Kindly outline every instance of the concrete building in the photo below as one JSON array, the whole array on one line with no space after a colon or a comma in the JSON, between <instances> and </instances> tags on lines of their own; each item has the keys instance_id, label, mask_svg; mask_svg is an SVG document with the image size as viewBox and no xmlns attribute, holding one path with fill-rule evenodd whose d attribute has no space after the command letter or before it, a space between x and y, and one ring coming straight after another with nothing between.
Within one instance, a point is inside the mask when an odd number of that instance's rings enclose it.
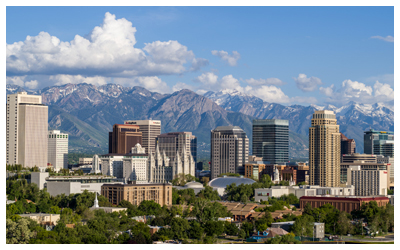
<instances>
[{"instance_id":1,"label":"concrete building","mask_svg":"<svg viewBox=\"0 0 400 250\"><path fill-rule=\"evenodd\" d=\"M92 165L93 158L79 158L78 164L81 165Z\"/></svg>"},{"instance_id":2,"label":"concrete building","mask_svg":"<svg viewBox=\"0 0 400 250\"><path fill-rule=\"evenodd\" d=\"M48 135L48 107L42 104L42 97L35 95L29 95L25 92L19 92L16 94L7 95L6 136L6 164L20 164L24 167L35 167L33 166L43 167L47 166L48 160Z\"/></svg>"},{"instance_id":3,"label":"concrete building","mask_svg":"<svg viewBox=\"0 0 400 250\"><path fill-rule=\"evenodd\" d=\"M137 144L142 144L142 133L139 129L139 126L135 125L123 124L113 124L113 131L109 133L109 153L120 154L128 154L132 148Z\"/></svg>"},{"instance_id":4,"label":"concrete building","mask_svg":"<svg viewBox=\"0 0 400 250\"><path fill-rule=\"evenodd\" d=\"M119 181L123 181L124 176L123 173L123 162L124 154L108 154L104 155L100 155L99 158L101 159L102 163L101 173L104 175L116 177Z\"/></svg>"},{"instance_id":5,"label":"concrete building","mask_svg":"<svg viewBox=\"0 0 400 250\"><path fill-rule=\"evenodd\" d=\"M45 172L43 171L41 172L31 172L31 183L32 183L36 184L39 188L41 191L45 186L46 182L46 178L49 177L49 172Z\"/></svg>"},{"instance_id":6,"label":"concrete building","mask_svg":"<svg viewBox=\"0 0 400 250\"><path fill-rule=\"evenodd\" d=\"M117 181L115 177L94 175L88 175L86 176L51 176L46 178L46 184L47 190L51 196L56 196L62 194L68 195L77 193L81 193L85 190L92 192L101 193L101 185L106 184L113 183Z\"/></svg>"},{"instance_id":7,"label":"concrete building","mask_svg":"<svg viewBox=\"0 0 400 250\"><path fill-rule=\"evenodd\" d=\"M142 201L147 200L152 200L162 206L166 205L167 206L172 205L172 184L162 183L164 184L104 184L101 188L101 194L107 198L112 204L117 205L119 204L121 200L126 200L134 205L139 206Z\"/></svg>"},{"instance_id":8,"label":"concrete building","mask_svg":"<svg viewBox=\"0 0 400 250\"><path fill-rule=\"evenodd\" d=\"M364 153L367 154L380 155L394 157L394 132L378 131L371 129L369 131L365 131L364 134Z\"/></svg>"},{"instance_id":9,"label":"concrete building","mask_svg":"<svg viewBox=\"0 0 400 250\"><path fill-rule=\"evenodd\" d=\"M252 153L258 157L262 157L262 160L270 162L272 164L281 164L288 161L289 157L289 120L269 119L263 119L259 120L253 120L252 135Z\"/></svg>"},{"instance_id":10,"label":"concrete building","mask_svg":"<svg viewBox=\"0 0 400 250\"><path fill-rule=\"evenodd\" d=\"M331 204L340 211L344 211L351 214L351 211L360 209L363 203L367 203L371 201L376 201L379 207L384 206L389 203L389 199L383 196L373 197L356 197L358 196L350 197L336 197L318 196L314 196L310 197L308 196L304 196L300 198L300 209L304 209L305 206L308 202L312 208L318 208L326 204Z\"/></svg>"},{"instance_id":11,"label":"concrete building","mask_svg":"<svg viewBox=\"0 0 400 250\"><path fill-rule=\"evenodd\" d=\"M387 165L390 170L389 173L389 182L387 183L391 184L393 183L394 185L394 157L378 155L377 158L377 163L383 163Z\"/></svg>"},{"instance_id":12,"label":"concrete building","mask_svg":"<svg viewBox=\"0 0 400 250\"><path fill-rule=\"evenodd\" d=\"M58 222L60 218L60 214L55 214L37 213L31 213L29 214L18 214L19 216L31 219L37 222L38 224L43 225L57 225Z\"/></svg>"},{"instance_id":13,"label":"concrete building","mask_svg":"<svg viewBox=\"0 0 400 250\"><path fill-rule=\"evenodd\" d=\"M140 144L136 144L131 150L132 153L128 155L125 155L122 160L123 162L123 174L124 182L127 183L127 181L136 181L137 183L142 182L144 183L148 181L148 156L145 152L145 151L144 147L143 149Z\"/></svg>"},{"instance_id":14,"label":"concrete building","mask_svg":"<svg viewBox=\"0 0 400 250\"><path fill-rule=\"evenodd\" d=\"M221 126L211 131L211 179L217 178L219 174L226 173L238 173L244 176L244 165L248 162L249 146L249 140L246 135L246 134L240 127L236 126Z\"/></svg>"},{"instance_id":15,"label":"concrete building","mask_svg":"<svg viewBox=\"0 0 400 250\"><path fill-rule=\"evenodd\" d=\"M372 196L387 195L387 190L388 186L387 179L388 181L387 175L388 177L387 171L383 170L362 170L360 166L352 166L347 169L348 173L347 174L347 184L355 186L355 196Z\"/></svg>"},{"instance_id":16,"label":"concrete building","mask_svg":"<svg viewBox=\"0 0 400 250\"><path fill-rule=\"evenodd\" d=\"M345 187L325 187L305 185L299 186L272 186L271 188L267 188L255 189L255 196L254 198L256 202L262 201L267 201L270 197L274 197L278 198L284 195L294 194L297 198L301 198L303 196L331 195L342 196L350 196L355 195L355 190L354 186L349 185Z\"/></svg>"},{"instance_id":17,"label":"concrete building","mask_svg":"<svg viewBox=\"0 0 400 250\"><path fill-rule=\"evenodd\" d=\"M68 134L64 133L62 133L58 130L50 130L48 134L48 163L52 164L54 169L58 172L58 170L65 168L68 168Z\"/></svg>"},{"instance_id":18,"label":"concrete building","mask_svg":"<svg viewBox=\"0 0 400 250\"><path fill-rule=\"evenodd\" d=\"M354 139L348 139L343 133L339 133L341 134L341 155L346 154L352 154L356 153L356 144Z\"/></svg>"},{"instance_id":19,"label":"concrete building","mask_svg":"<svg viewBox=\"0 0 400 250\"><path fill-rule=\"evenodd\" d=\"M146 152L150 153L154 151L156 147L156 137L160 135L161 133L161 121L159 120L128 120L123 122L125 123L123 124L135 125L139 126L140 130L139 130L142 134L142 142L141 144L143 148L145 148Z\"/></svg>"},{"instance_id":20,"label":"concrete building","mask_svg":"<svg viewBox=\"0 0 400 250\"><path fill-rule=\"evenodd\" d=\"M310 183L312 185L317 185L329 187L337 187L340 183L340 138L339 126L337 123L336 117L333 111L321 110L323 111L315 111L315 112L311 121L311 126L309 129L309 149Z\"/></svg>"},{"instance_id":21,"label":"concrete building","mask_svg":"<svg viewBox=\"0 0 400 250\"><path fill-rule=\"evenodd\" d=\"M325 236L325 225L324 223L314 222L313 225L313 238L323 239Z\"/></svg>"},{"instance_id":22,"label":"concrete building","mask_svg":"<svg viewBox=\"0 0 400 250\"><path fill-rule=\"evenodd\" d=\"M176 176L180 174L190 175L195 176L195 161L191 149L196 146L193 146L195 140L197 148L197 140L195 136L193 136L191 132L172 132L157 136L156 141L159 152L165 153L167 158L168 156L170 165L173 169L173 176ZM177 164L178 162L182 162L183 157L189 160L183 160L184 164Z\"/></svg>"},{"instance_id":23,"label":"concrete building","mask_svg":"<svg viewBox=\"0 0 400 250\"><path fill-rule=\"evenodd\" d=\"M382 170L387 171L387 184L389 189L391 181L391 176L394 177L391 172L393 168L392 163L383 163L386 162L394 162L393 158L374 155L361 154L357 154L345 155L342 156L342 162L340 165L340 186L346 185L347 181L347 171L349 167L354 166L360 166L362 170Z\"/></svg>"}]
</instances>

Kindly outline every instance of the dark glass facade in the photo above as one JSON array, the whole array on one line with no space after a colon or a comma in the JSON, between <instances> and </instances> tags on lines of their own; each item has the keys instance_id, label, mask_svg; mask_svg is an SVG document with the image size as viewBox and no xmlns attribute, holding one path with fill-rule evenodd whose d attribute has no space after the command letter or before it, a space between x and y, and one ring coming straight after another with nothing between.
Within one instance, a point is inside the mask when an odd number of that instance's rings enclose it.
<instances>
[{"instance_id":1,"label":"dark glass facade","mask_svg":"<svg viewBox=\"0 0 400 250\"><path fill-rule=\"evenodd\" d=\"M253 125L252 136L253 140L252 145L252 149L253 155L256 155L258 157L262 157L262 161L268 161L272 164L276 164L281 163L288 162L289 158L289 120L267 119L264 120L253 120Z\"/></svg>"},{"instance_id":2,"label":"dark glass facade","mask_svg":"<svg viewBox=\"0 0 400 250\"><path fill-rule=\"evenodd\" d=\"M369 131L365 131L364 134L364 153L366 154L370 154L387 156L394 157L394 133L392 132L378 131L371 129Z\"/></svg>"}]
</instances>

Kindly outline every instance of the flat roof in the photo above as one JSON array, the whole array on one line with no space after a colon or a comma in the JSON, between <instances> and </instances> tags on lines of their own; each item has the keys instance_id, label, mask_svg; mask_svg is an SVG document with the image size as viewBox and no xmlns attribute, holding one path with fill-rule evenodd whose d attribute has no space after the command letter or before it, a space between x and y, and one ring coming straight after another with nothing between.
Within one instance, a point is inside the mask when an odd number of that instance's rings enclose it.
<instances>
[{"instance_id":1,"label":"flat roof","mask_svg":"<svg viewBox=\"0 0 400 250\"><path fill-rule=\"evenodd\" d=\"M384 196L370 197L352 196L337 197L333 197L309 196L303 196L299 198L301 199L300 200L308 199L313 200L343 200L362 201L366 201L381 200L385 200L389 201L389 199L388 198Z\"/></svg>"},{"instance_id":2,"label":"flat roof","mask_svg":"<svg viewBox=\"0 0 400 250\"><path fill-rule=\"evenodd\" d=\"M120 187L129 186L161 186L168 185L172 187L172 184L168 183L150 183L134 184L118 184L106 183L108 184L103 184L102 187L108 186L112 187L116 187L116 186Z\"/></svg>"}]
</instances>

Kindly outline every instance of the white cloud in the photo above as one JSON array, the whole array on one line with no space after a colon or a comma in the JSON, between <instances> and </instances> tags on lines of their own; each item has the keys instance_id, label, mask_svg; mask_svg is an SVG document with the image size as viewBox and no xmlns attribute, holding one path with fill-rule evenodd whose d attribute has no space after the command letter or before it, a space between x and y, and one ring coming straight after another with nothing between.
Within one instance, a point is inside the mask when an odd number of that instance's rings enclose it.
<instances>
[{"instance_id":1,"label":"white cloud","mask_svg":"<svg viewBox=\"0 0 400 250\"><path fill-rule=\"evenodd\" d=\"M72 83L72 84L87 83L99 86L102 85L106 84L111 81L109 80L112 78L102 77L103 76L86 77L79 75L70 75L61 74L57 75L53 75L49 77L49 81L51 81L53 86L54 85L62 85Z\"/></svg>"},{"instance_id":2,"label":"white cloud","mask_svg":"<svg viewBox=\"0 0 400 250\"><path fill-rule=\"evenodd\" d=\"M310 92L315 90L318 86L323 84L321 80L319 78L312 76L308 78L307 79L307 75L303 74L299 74L299 75L297 78L293 77L294 81L295 80L297 87L301 90L305 92Z\"/></svg>"},{"instance_id":3,"label":"white cloud","mask_svg":"<svg viewBox=\"0 0 400 250\"><path fill-rule=\"evenodd\" d=\"M381 83L377 81L376 82L373 87L375 92L374 96L377 97L382 98L387 98L388 102L390 100L394 100L394 91L389 84Z\"/></svg>"},{"instance_id":4,"label":"white cloud","mask_svg":"<svg viewBox=\"0 0 400 250\"><path fill-rule=\"evenodd\" d=\"M220 88L223 89L235 89L239 91L243 92L243 88L240 86L240 82L235 78L231 75L227 75L223 77L222 78L220 81Z\"/></svg>"},{"instance_id":5,"label":"white cloud","mask_svg":"<svg viewBox=\"0 0 400 250\"><path fill-rule=\"evenodd\" d=\"M379 102L383 102L393 106L394 95L394 91L390 85L385 83L376 82L373 87L372 87L360 82L348 79L343 81L341 87L338 89L336 91L334 85L324 88L320 86L320 93L326 95L326 102L330 104L336 104L341 105L345 104L350 101L354 101L360 103L371 104Z\"/></svg>"},{"instance_id":6,"label":"white cloud","mask_svg":"<svg viewBox=\"0 0 400 250\"><path fill-rule=\"evenodd\" d=\"M324 88L325 87L320 87L319 89L321 94L323 94L327 96L332 96L334 92L334 84L331 85L331 86Z\"/></svg>"},{"instance_id":7,"label":"white cloud","mask_svg":"<svg viewBox=\"0 0 400 250\"><path fill-rule=\"evenodd\" d=\"M190 71L196 71L200 70L200 68L204 67L209 65L209 61L207 59L201 58L194 58L192 61L192 65L190 69Z\"/></svg>"},{"instance_id":8,"label":"white cloud","mask_svg":"<svg viewBox=\"0 0 400 250\"><path fill-rule=\"evenodd\" d=\"M135 48L136 41L135 37L136 29L126 18L116 19L116 15L106 12L102 25L94 28L87 39L77 34L72 41L62 41L46 32L41 32L36 36L27 36L26 40L6 45L6 62L7 76L40 75L72 75L90 77L95 77L99 76L108 77L160 76L158 75L180 74L186 71L185 64L190 63L198 69L202 65L206 64L205 59L196 59L194 53L185 46L176 41L155 41L151 43L147 43L143 49Z\"/></svg>"},{"instance_id":9,"label":"white cloud","mask_svg":"<svg viewBox=\"0 0 400 250\"><path fill-rule=\"evenodd\" d=\"M19 86L24 87L31 89L37 89L38 83L38 81L36 80L31 80L27 79L26 80L27 76L15 76L13 77L7 77L6 79L6 83L9 84L14 84Z\"/></svg>"},{"instance_id":10,"label":"white cloud","mask_svg":"<svg viewBox=\"0 0 400 250\"><path fill-rule=\"evenodd\" d=\"M155 76L151 76L153 77L144 77L124 78L114 78L114 83L122 85L127 87L140 86L145 88L150 91L154 92L163 93L170 93L171 89L168 87L166 83L159 78Z\"/></svg>"},{"instance_id":11,"label":"white cloud","mask_svg":"<svg viewBox=\"0 0 400 250\"><path fill-rule=\"evenodd\" d=\"M278 103L287 103L291 102L290 98L279 88L275 86L268 86L264 85L260 87L254 88L248 85L245 89L245 93L254 95L254 96L258 97L267 102Z\"/></svg>"},{"instance_id":12,"label":"white cloud","mask_svg":"<svg viewBox=\"0 0 400 250\"><path fill-rule=\"evenodd\" d=\"M278 86L286 84L286 83L281 80L277 78L258 79L250 78L251 79L246 79L245 82L249 84L254 86L263 85L274 85Z\"/></svg>"},{"instance_id":13,"label":"white cloud","mask_svg":"<svg viewBox=\"0 0 400 250\"><path fill-rule=\"evenodd\" d=\"M237 51L233 51L231 56L229 53L225 51L221 50L221 51L214 50L210 53L213 53L211 54L220 58L224 61L225 61L231 66L235 66L237 65L237 61L240 59L240 55Z\"/></svg>"},{"instance_id":14,"label":"white cloud","mask_svg":"<svg viewBox=\"0 0 400 250\"><path fill-rule=\"evenodd\" d=\"M369 38L382 40L384 41L389 42L394 42L394 37L389 35L385 37L379 36L373 36Z\"/></svg>"},{"instance_id":15,"label":"white cloud","mask_svg":"<svg viewBox=\"0 0 400 250\"><path fill-rule=\"evenodd\" d=\"M216 75L212 72L206 72L194 79L195 82L198 82L207 85L216 85L218 81L218 76Z\"/></svg>"},{"instance_id":16,"label":"white cloud","mask_svg":"<svg viewBox=\"0 0 400 250\"><path fill-rule=\"evenodd\" d=\"M188 89L193 91L194 89L194 87L185 83L179 82L173 86L172 89L173 92L179 91L183 89Z\"/></svg>"}]
</instances>

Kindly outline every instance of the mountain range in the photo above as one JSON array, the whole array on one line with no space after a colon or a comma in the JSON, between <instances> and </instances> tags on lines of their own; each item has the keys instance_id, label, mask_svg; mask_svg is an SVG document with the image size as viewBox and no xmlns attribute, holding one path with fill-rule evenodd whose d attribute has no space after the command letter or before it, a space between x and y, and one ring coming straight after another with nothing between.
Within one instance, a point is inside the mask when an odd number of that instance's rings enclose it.
<instances>
[{"instance_id":1,"label":"mountain range","mask_svg":"<svg viewBox=\"0 0 400 250\"><path fill-rule=\"evenodd\" d=\"M357 146L357 152L363 152L363 131L373 128L377 130L394 131L394 109L379 103L371 105L354 103L349 103L341 107L328 106L324 107L315 105L305 106L297 105L285 106L278 104L265 102L259 98L241 93L237 91L225 90L217 92L210 92L200 95L192 91L185 89L169 94L162 94L149 91L142 87L125 87L115 84L109 84L98 86L85 83L46 87L37 91L25 90L30 94L42 94L42 102L49 106L49 129L57 129L69 134L69 152L107 153L108 147L108 133L112 128L112 124L121 123L125 120L136 120L148 119L161 120L161 133L177 131L189 131L198 137L198 158L209 158L210 142L210 131L219 126L234 125L239 126L246 132L251 144L252 136L252 119L289 119L290 157L295 158L308 158L308 129L311 123L312 114L316 110L327 109L335 111L341 131L349 138L355 139ZM7 84L6 89L7 94L25 91L21 86Z\"/></svg>"}]
</instances>

